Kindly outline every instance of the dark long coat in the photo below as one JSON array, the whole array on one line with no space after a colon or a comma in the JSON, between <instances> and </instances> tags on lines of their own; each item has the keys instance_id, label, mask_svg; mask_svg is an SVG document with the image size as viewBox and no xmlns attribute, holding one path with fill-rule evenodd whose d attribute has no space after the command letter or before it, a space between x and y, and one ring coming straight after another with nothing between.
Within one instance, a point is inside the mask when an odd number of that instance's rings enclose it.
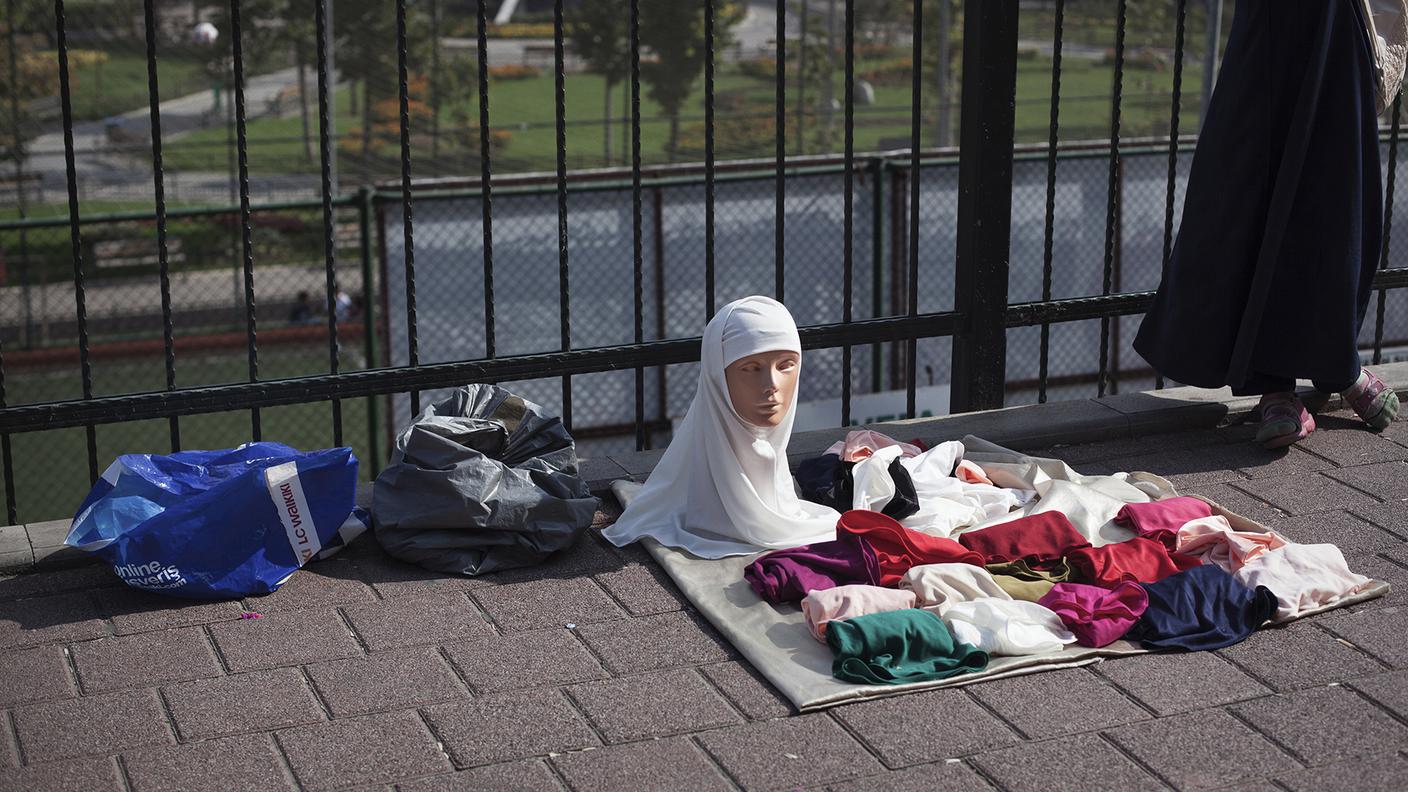
<instances>
[{"instance_id":1,"label":"dark long coat","mask_svg":"<svg viewBox=\"0 0 1408 792\"><path fill-rule=\"evenodd\" d=\"M1382 215L1374 67L1358 0L1239 0L1222 67L1194 155L1179 234L1160 288L1135 341L1135 349L1168 379L1207 388L1231 385L1236 393L1251 394L1283 390L1296 378L1312 379L1324 389L1340 390L1352 384L1360 369L1357 342L1380 252Z\"/></svg>"}]
</instances>

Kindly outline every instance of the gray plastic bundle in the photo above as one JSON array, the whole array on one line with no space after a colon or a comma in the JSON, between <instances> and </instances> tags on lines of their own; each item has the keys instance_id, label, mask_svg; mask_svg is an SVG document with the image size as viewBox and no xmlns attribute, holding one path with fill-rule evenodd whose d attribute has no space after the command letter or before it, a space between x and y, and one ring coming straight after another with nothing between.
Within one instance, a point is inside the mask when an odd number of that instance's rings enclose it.
<instances>
[{"instance_id":1,"label":"gray plastic bundle","mask_svg":"<svg viewBox=\"0 0 1408 792\"><path fill-rule=\"evenodd\" d=\"M436 571L473 575L539 563L554 551L570 546L591 522L599 503L578 475L574 442L558 417L545 414L541 407L493 385L469 385L424 411L396 438L389 466L375 479L372 510L375 536L389 555Z\"/></svg>"}]
</instances>

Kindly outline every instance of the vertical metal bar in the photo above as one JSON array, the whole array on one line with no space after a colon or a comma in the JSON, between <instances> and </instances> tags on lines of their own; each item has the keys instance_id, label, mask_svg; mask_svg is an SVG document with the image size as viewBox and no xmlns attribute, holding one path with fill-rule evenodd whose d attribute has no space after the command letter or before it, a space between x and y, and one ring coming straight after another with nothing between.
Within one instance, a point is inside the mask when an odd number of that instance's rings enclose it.
<instances>
[{"instance_id":1,"label":"vertical metal bar","mask_svg":"<svg viewBox=\"0 0 1408 792\"><path fill-rule=\"evenodd\" d=\"M1118 184L1120 176L1120 126L1121 120L1125 37L1127 18L1127 0L1118 0L1110 136L1110 149L1104 260L1101 295L1111 294L1115 249L1122 241L1121 229L1117 227L1117 205L1120 199ZM1103 397L1107 390L1109 375L1110 316L1101 317L1099 364L1096 396Z\"/></svg>"},{"instance_id":2,"label":"vertical metal bar","mask_svg":"<svg viewBox=\"0 0 1408 792\"><path fill-rule=\"evenodd\" d=\"M666 274L664 220L664 189L656 184L652 189L652 239L655 323L654 332L656 341L666 338L667 321L666 306ZM657 420L668 420L668 366L656 366L656 404Z\"/></svg>"},{"instance_id":3,"label":"vertical metal bar","mask_svg":"<svg viewBox=\"0 0 1408 792\"><path fill-rule=\"evenodd\" d=\"M373 202L373 191L366 185L359 189L358 213L360 237L360 258L362 281L363 312L362 316L363 330L364 357L368 368L376 366L376 317L372 250L373 242L371 233ZM367 434L370 478L374 478L380 473L379 397L367 397Z\"/></svg>"},{"instance_id":4,"label":"vertical metal bar","mask_svg":"<svg viewBox=\"0 0 1408 792\"><path fill-rule=\"evenodd\" d=\"M796 112L796 150L799 155L805 155L805 138L806 94L805 90L806 84L808 15L807 0L799 0L799 35L797 99L798 108ZM832 58L832 53L828 52L828 58ZM829 4L835 0L828 0Z\"/></svg>"},{"instance_id":5,"label":"vertical metal bar","mask_svg":"<svg viewBox=\"0 0 1408 792\"><path fill-rule=\"evenodd\" d=\"M492 193L490 159L490 143L486 3L480 1L477 5L477 21L479 124L481 167L481 191L485 326L485 353L488 358L495 358L494 287L492 245L493 238L492 223Z\"/></svg>"},{"instance_id":6,"label":"vertical metal bar","mask_svg":"<svg viewBox=\"0 0 1408 792\"><path fill-rule=\"evenodd\" d=\"M397 0L397 30L398 76L401 188L406 314L408 346L408 364L412 367L418 366L419 362L414 250L413 209L412 203L407 52L405 21L405 0ZM412 417L420 413L420 391L410 391L410 401Z\"/></svg>"},{"instance_id":7,"label":"vertical metal bar","mask_svg":"<svg viewBox=\"0 0 1408 792\"><path fill-rule=\"evenodd\" d=\"M952 412L1001 408L1004 398L1006 335L1003 319L1007 300L1011 212L1018 0L965 0L962 76L963 111L961 115L955 309L963 315L966 330L953 338Z\"/></svg>"},{"instance_id":8,"label":"vertical metal bar","mask_svg":"<svg viewBox=\"0 0 1408 792\"><path fill-rule=\"evenodd\" d=\"M176 388L175 373L174 335L170 284L161 123L156 47L157 33L154 0L144 0L144 17L150 114L150 126L154 187L160 296L161 300L166 391L170 391ZM175 415L168 419L171 451L179 451L181 447L179 421Z\"/></svg>"},{"instance_id":9,"label":"vertical metal bar","mask_svg":"<svg viewBox=\"0 0 1408 792\"><path fill-rule=\"evenodd\" d=\"M1059 121L1062 53L1063 45L1065 0L1057 0L1055 9L1048 147L1046 196L1044 224L1044 239L1042 273L1042 302L1050 301L1052 296L1052 273L1054 230L1054 219ZM1040 327L1038 391L1038 403L1045 403L1048 397L1050 324L1044 322Z\"/></svg>"},{"instance_id":10,"label":"vertical metal bar","mask_svg":"<svg viewBox=\"0 0 1408 792\"><path fill-rule=\"evenodd\" d=\"M82 243L73 133L72 103L66 34L66 20L63 0L55 0L56 33L59 64L60 90L69 216L71 251L73 264L82 397L90 400L93 395L92 374L87 323L85 286L81 248ZM91 424L85 427L90 483L97 481L98 469L95 427Z\"/></svg>"},{"instance_id":11,"label":"vertical metal bar","mask_svg":"<svg viewBox=\"0 0 1408 792\"><path fill-rule=\"evenodd\" d=\"M244 71L239 0L230 0L231 36L234 77L234 101L237 143L239 201L247 335L249 382L258 381L258 367L253 256L249 186L246 117L244 90ZM257 441L262 437L259 409L254 407L251 411L252 438Z\"/></svg>"},{"instance_id":12,"label":"vertical metal bar","mask_svg":"<svg viewBox=\"0 0 1408 792\"><path fill-rule=\"evenodd\" d=\"M643 343L643 257L642 190L640 134L640 37L639 0L630 0L629 36L630 58L630 95L633 269L633 305L634 343ZM635 421L637 450L644 450L646 439L644 420L644 369L638 365L635 369Z\"/></svg>"},{"instance_id":13,"label":"vertical metal bar","mask_svg":"<svg viewBox=\"0 0 1408 792\"><path fill-rule=\"evenodd\" d=\"M878 319L884 312L883 292L884 288L885 220L884 198L885 194L884 183L886 164L883 158L875 157L870 160L872 182L871 189L872 212L871 219L871 275L872 295L871 316ZM882 391L882 345L874 342L871 346L872 364L871 393Z\"/></svg>"},{"instance_id":14,"label":"vertical metal bar","mask_svg":"<svg viewBox=\"0 0 1408 792\"><path fill-rule=\"evenodd\" d=\"M853 276L854 104L854 0L845 0L844 118L843 255L843 324L852 322ZM842 346L841 383L841 426L849 426L851 422L852 348L849 344ZM803 36L801 51L805 52L805 36Z\"/></svg>"},{"instance_id":15,"label":"vertical metal bar","mask_svg":"<svg viewBox=\"0 0 1408 792\"><path fill-rule=\"evenodd\" d=\"M326 306L329 340L329 373L335 375L339 372L339 343L336 311L337 289L335 262L335 217L332 205L332 191L331 162L333 154L329 126L330 113L329 98L331 90L327 65L327 44L326 15L328 0L318 0L316 5L317 55L318 62L317 75L320 149L320 167L323 219L323 233L326 286ZM343 446L343 433L341 401L334 398L331 402L333 421L333 446ZM403 40L404 20L404 0L398 0L397 6L398 41Z\"/></svg>"},{"instance_id":16,"label":"vertical metal bar","mask_svg":"<svg viewBox=\"0 0 1408 792\"><path fill-rule=\"evenodd\" d=\"M19 523L18 517L10 434L6 433L0 433L0 462L4 469L4 487L6 502L6 511L7 525L14 525ZM3 340L0 340L0 411L7 406L7 399L3 352Z\"/></svg>"},{"instance_id":17,"label":"vertical metal bar","mask_svg":"<svg viewBox=\"0 0 1408 792\"><path fill-rule=\"evenodd\" d=\"M1393 104L1388 167L1385 194L1383 224L1379 268L1383 269L1387 267L1392 227L1392 213L1395 196L1398 143L1400 128L1400 115L1402 100L1401 90ZM1378 289L1372 362L1377 365L1381 362L1385 314L1386 290Z\"/></svg>"},{"instance_id":18,"label":"vertical metal bar","mask_svg":"<svg viewBox=\"0 0 1408 792\"><path fill-rule=\"evenodd\" d=\"M912 32L912 65L911 110L909 230L908 315L913 316L918 315L918 282L920 169L922 77L923 2L914 2L913 7ZM906 414L910 418L916 417L917 339L910 337L907 342Z\"/></svg>"},{"instance_id":19,"label":"vertical metal bar","mask_svg":"<svg viewBox=\"0 0 1408 792\"><path fill-rule=\"evenodd\" d=\"M714 0L704 0L705 28L705 156L705 269L706 291L706 321L712 318L715 312L715 143L715 41Z\"/></svg>"},{"instance_id":20,"label":"vertical metal bar","mask_svg":"<svg viewBox=\"0 0 1408 792\"><path fill-rule=\"evenodd\" d=\"M560 345L563 352L571 349L569 286L570 288L566 150L564 29L563 0L555 0L553 12L554 40L555 96L558 234ZM572 375L562 375L562 420L565 428L570 432L572 424Z\"/></svg>"},{"instance_id":21,"label":"vertical metal bar","mask_svg":"<svg viewBox=\"0 0 1408 792\"><path fill-rule=\"evenodd\" d=\"M1173 221L1178 154L1178 148L1186 23L1187 0L1178 0L1176 30L1174 73L1173 78L1165 216L1162 265L1165 275L1170 262L1173 242ZM1156 372L1155 389L1162 389L1165 384L1161 373Z\"/></svg>"},{"instance_id":22,"label":"vertical metal bar","mask_svg":"<svg viewBox=\"0 0 1408 792\"><path fill-rule=\"evenodd\" d=\"M786 31L785 22L787 3L778 1L776 5L775 35L776 39L775 87L775 243L774 260L775 298L782 303L785 298L785 202L786 186L785 162L786 156L785 123L786 79L785 72L786 50L785 35Z\"/></svg>"}]
</instances>

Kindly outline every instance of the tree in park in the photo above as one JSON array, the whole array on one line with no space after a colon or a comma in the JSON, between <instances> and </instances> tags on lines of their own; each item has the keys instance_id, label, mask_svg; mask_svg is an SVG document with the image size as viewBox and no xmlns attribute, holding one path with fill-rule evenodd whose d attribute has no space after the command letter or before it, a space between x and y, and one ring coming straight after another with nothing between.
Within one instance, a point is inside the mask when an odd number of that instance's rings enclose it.
<instances>
[{"instance_id":1,"label":"tree in park","mask_svg":"<svg viewBox=\"0 0 1408 792\"><path fill-rule=\"evenodd\" d=\"M651 52L650 60L641 64L641 78L647 85L650 98L662 108L670 123L666 151L670 161L674 161L679 143L679 116L701 75L706 57L703 3L681 2L677 0L643 0L640 4L640 39L642 46ZM714 48L716 53L723 50L731 43L730 30L743 19L746 10L738 3L720 3L715 10Z\"/></svg>"},{"instance_id":2,"label":"tree in park","mask_svg":"<svg viewBox=\"0 0 1408 792\"><path fill-rule=\"evenodd\" d=\"M626 0L581 0L572 15L567 33L573 53L585 62L590 72L600 75L604 82L604 109L603 116L604 162L610 164L612 157L611 137L612 93L615 86L627 77L630 63L629 42L629 12Z\"/></svg>"}]
</instances>

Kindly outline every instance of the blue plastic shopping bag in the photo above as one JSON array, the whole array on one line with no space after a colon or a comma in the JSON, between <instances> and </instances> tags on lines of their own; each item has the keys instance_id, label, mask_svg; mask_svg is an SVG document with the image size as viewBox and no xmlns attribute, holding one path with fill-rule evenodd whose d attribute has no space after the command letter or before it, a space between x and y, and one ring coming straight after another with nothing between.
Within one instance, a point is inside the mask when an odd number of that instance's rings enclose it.
<instances>
[{"instance_id":1,"label":"blue plastic shopping bag","mask_svg":"<svg viewBox=\"0 0 1408 792\"><path fill-rule=\"evenodd\" d=\"M81 505L65 543L104 558L130 587L189 598L228 598L272 592L305 563L346 541L365 524L352 516L359 463L349 447L303 452L278 443L260 442L225 450L179 452L169 455L122 455L109 467Z\"/></svg>"}]
</instances>

